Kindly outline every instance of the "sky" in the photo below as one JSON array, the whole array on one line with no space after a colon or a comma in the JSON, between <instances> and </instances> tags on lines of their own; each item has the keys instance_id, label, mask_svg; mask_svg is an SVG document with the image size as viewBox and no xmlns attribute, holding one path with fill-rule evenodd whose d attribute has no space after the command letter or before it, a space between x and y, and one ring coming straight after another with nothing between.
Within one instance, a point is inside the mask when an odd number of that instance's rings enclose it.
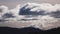
<instances>
[{"instance_id":1,"label":"sky","mask_svg":"<svg viewBox=\"0 0 60 34\"><path fill-rule=\"evenodd\" d=\"M0 5L5 5L9 7L9 8L13 8L17 6L19 4L23 4L29 2L40 3L49 3L53 4L60 3L60 0L0 0Z\"/></svg>"},{"instance_id":2,"label":"sky","mask_svg":"<svg viewBox=\"0 0 60 34\"><path fill-rule=\"evenodd\" d=\"M51 28L57 28L57 27L60 27L60 23L59 22L60 22L60 1L59 0L48 0L48 1L47 0L44 0L44 1L43 0L0 0L0 5L2 5L2 6L0 6L0 21L1 21L0 26L8 26L8 27L23 28L23 27L28 27L31 26L36 28L39 28L39 29L44 29L46 30ZM20 8L20 5L17 4L20 4L23 5L23 7ZM11 10L8 10L8 8L6 6L8 6ZM27 2L32 2L32 3L27 3ZM53 5L51 5L51 4L56 4L53 6ZM42 3L42 4L39 4L39 3ZM16 5L19 5L16 7ZM11 8L14 8L14 9L11 9ZM25 4L24 6L23 4ZM51 3L51 4L48 3ZM3 5L6 5L6 6ZM35 20L37 20L35 21ZM10 22L8 23L8 22ZM16 22L18 22L16 23ZM58 4L59 3L59 4ZM5 20L6 20L6 21ZM38 21L38 22L37 22ZM36 22L37 22L37 23Z\"/></svg>"}]
</instances>

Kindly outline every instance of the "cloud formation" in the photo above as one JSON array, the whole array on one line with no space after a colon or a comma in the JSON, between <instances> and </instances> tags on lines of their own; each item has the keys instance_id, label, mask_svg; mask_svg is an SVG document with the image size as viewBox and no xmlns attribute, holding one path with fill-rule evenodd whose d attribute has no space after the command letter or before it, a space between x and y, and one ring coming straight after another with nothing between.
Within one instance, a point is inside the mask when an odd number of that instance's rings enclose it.
<instances>
[{"instance_id":1,"label":"cloud formation","mask_svg":"<svg viewBox=\"0 0 60 34\"><path fill-rule=\"evenodd\" d=\"M3 5L1 6L0 7L0 17L6 13L8 12L8 7L7 7Z\"/></svg>"},{"instance_id":2,"label":"cloud formation","mask_svg":"<svg viewBox=\"0 0 60 34\"><path fill-rule=\"evenodd\" d=\"M1 17L7 17L4 19L8 20L10 21L6 21L7 23L4 22L5 26L19 28L30 27L30 26L44 30L46 30L54 28L60 27L60 22L59 24L60 18L60 4L57 4L53 5L49 3L43 3L39 4L35 3L26 3L26 4L19 6L21 5L19 5L13 9L7 10L9 9L5 6L0 6L0 14L1 16L1 12L2 10L2 14L3 16ZM9 17L9 18L8 19L8 17ZM14 18L11 18L12 17ZM0 19L0 21L1 21L1 20ZM8 22L9 22L9 23L8 24ZM3 24L3 23L2 22L2 24Z\"/></svg>"}]
</instances>

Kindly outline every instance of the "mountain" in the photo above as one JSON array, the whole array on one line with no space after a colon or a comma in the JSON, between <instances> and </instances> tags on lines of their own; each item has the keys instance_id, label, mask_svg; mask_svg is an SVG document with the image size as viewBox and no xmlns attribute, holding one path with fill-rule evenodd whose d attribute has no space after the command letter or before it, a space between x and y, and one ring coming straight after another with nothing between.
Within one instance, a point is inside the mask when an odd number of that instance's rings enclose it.
<instances>
[{"instance_id":1,"label":"mountain","mask_svg":"<svg viewBox=\"0 0 60 34\"><path fill-rule=\"evenodd\" d=\"M4 27L0 27L0 33L2 34L6 33L4 34L50 34L48 33L53 34L59 34L60 32L60 28L53 29L45 31L41 30L37 28L29 27L20 29L16 28Z\"/></svg>"}]
</instances>

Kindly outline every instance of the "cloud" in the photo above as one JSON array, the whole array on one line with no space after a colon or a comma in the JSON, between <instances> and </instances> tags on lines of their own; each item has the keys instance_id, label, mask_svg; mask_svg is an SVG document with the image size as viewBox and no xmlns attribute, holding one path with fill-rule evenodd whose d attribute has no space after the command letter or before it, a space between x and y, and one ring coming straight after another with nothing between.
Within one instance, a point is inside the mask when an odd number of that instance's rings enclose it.
<instances>
[{"instance_id":1,"label":"cloud","mask_svg":"<svg viewBox=\"0 0 60 34\"><path fill-rule=\"evenodd\" d=\"M31 17L37 18L38 20L35 21L32 21L33 22L32 25L34 27L36 28L42 29L42 30L45 29L45 30L51 29L52 28L60 27L55 24L60 22L58 22L59 19L58 19L60 17L59 15L60 15L60 7L59 4L55 4L55 5L53 5L48 3L37 4L37 3L28 3L23 6L20 11L20 15L27 15L28 16L28 15L33 15ZM57 26L55 27L55 26ZM35 16L34 16L35 15ZM37 15L38 15L38 16ZM36 17L37 16L37 17ZM38 22L37 21L38 21ZM48 28L49 27L49 28Z\"/></svg>"},{"instance_id":2,"label":"cloud","mask_svg":"<svg viewBox=\"0 0 60 34\"><path fill-rule=\"evenodd\" d=\"M0 7L0 17L6 13L8 12L8 7L3 5L1 6Z\"/></svg>"},{"instance_id":3,"label":"cloud","mask_svg":"<svg viewBox=\"0 0 60 34\"><path fill-rule=\"evenodd\" d=\"M3 18L1 19L11 18L9 17L14 17L12 13L10 11L7 6L1 5L0 8L0 19Z\"/></svg>"},{"instance_id":4,"label":"cloud","mask_svg":"<svg viewBox=\"0 0 60 34\"><path fill-rule=\"evenodd\" d=\"M11 13L15 15L14 16L20 15L19 14L20 5L17 5L15 8L10 10Z\"/></svg>"},{"instance_id":5,"label":"cloud","mask_svg":"<svg viewBox=\"0 0 60 34\"><path fill-rule=\"evenodd\" d=\"M8 27L15 27L15 28L24 28L24 27L30 27L31 25L32 27L38 28L43 30L48 30L49 29L60 27L59 22L60 21L59 18L60 18L60 4L55 4L55 5L53 5L49 3L41 3L41 4L37 4L37 3L27 3L23 5L19 5L13 9L10 9L9 11L8 8L5 8L3 6L4 10L6 10L6 12L2 12L3 14L6 15L5 13L9 14L8 16L5 17L10 17L10 15L15 16L15 18L6 18L6 20L8 20L8 21L4 22L5 26L8 26ZM8 10L8 11L7 10ZM8 23L9 22L9 23ZM3 24L3 23L2 24Z\"/></svg>"},{"instance_id":6,"label":"cloud","mask_svg":"<svg viewBox=\"0 0 60 34\"><path fill-rule=\"evenodd\" d=\"M44 30L49 30L50 29L59 27L60 25L58 27L58 22L59 24L58 19L54 18L55 17L51 17L48 15L44 16L40 16L36 17L40 20L37 20L33 21L33 23L31 25L36 28L38 28Z\"/></svg>"},{"instance_id":7,"label":"cloud","mask_svg":"<svg viewBox=\"0 0 60 34\"><path fill-rule=\"evenodd\" d=\"M2 13L0 13L0 15L3 15L1 17L5 18L14 17L18 17L19 14L17 13L19 13L20 5L17 5L14 9L10 9L10 11L7 6L2 5L1 7L0 5L0 11L1 9Z\"/></svg>"}]
</instances>

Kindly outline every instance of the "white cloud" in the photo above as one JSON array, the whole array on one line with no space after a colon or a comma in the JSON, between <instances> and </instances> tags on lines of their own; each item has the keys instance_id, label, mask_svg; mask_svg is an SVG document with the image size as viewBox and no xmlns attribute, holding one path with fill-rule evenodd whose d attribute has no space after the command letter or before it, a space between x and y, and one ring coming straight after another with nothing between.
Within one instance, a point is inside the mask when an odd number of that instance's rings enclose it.
<instances>
[{"instance_id":1,"label":"white cloud","mask_svg":"<svg viewBox=\"0 0 60 34\"><path fill-rule=\"evenodd\" d=\"M59 27L59 25L58 27L56 23L60 23L58 21L58 19L51 17L48 15L44 16L37 16L39 17L36 17L40 19L38 20L33 21L33 23L31 25L36 28L43 29L41 30L46 30L54 28Z\"/></svg>"},{"instance_id":2,"label":"white cloud","mask_svg":"<svg viewBox=\"0 0 60 34\"><path fill-rule=\"evenodd\" d=\"M42 4L37 4L37 3L28 3L23 5L23 6L22 5L20 6L19 4L17 7L14 8L14 9L8 10L8 8L4 6L2 6L1 10L3 8L4 8L3 11L6 11L6 12L3 13L4 14L4 13L12 13L13 15L16 16L16 18L8 18L8 19L6 18L8 20L11 20L9 21L9 24L7 20L6 22L2 23L2 26L4 24L5 26L8 26L8 27L15 27L15 28L24 28L24 27L29 27L32 26L32 27L38 28L43 30L48 30L49 29L60 27L60 24L59 23L60 20L59 20L60 18L59 19L54 17L54 15L56 15L56 14L54 14L53 12L57 12L58 9L60 11L60 4L56 4L54 6L52 4L49 4L49 3L42 3ZM27 21L17 21L22 19L27 19ZM25 15L19 15L19 12L22 12L22 14L25 14ZM37 19L37 20L32 20L32 19ZM27 12L29 15L26 15ZM29 22L28 19L31 19ZM41 12L41 11L44 11L44 12ZM37 14L37 15L34 15L34 14ZM59 16L59 14L57 14ZM53 15L53 17L51 15ZM25 12L26 11L26 13ZM47 14L45 15L45 14ZM1 6L0 6L1 7ZM8 11L7 11L8 10ZM30 13L29 13L30 12ZM33 15L32 14L33 14ZM39 14L39 15L38 15ZM44 14L44 15L43 14ZM54 15L53 15L54 14Z\"/></svg>"},{"instance_id":3,"label":"white cloud","mask_svg":"<svg viewBox=\"0 0 60 34\"><path fill-rule=\"evenodd\" d=\"M44 29L44 30L47 30L52 28L60 27L60 26L57 26L56 23L58 23L58 21L59 19L50 16L53 15L52 12L57 12L57 10L59 10L60 8L58 4L54 5L54 6L52 4L49 4L49 3L42 3L42 4L37 4L37 3L28 3L25 5L26 7L25 7L25 10L28 10L28 8L30 9L29 11L32 11L32 12L39 12L42 11L42 10L45 11L46 14L47 14L47 15L43 15L43 16L38 16L34 18L40 19L35 21L31 21L34 22L32 24L33 27L38 28L43 30ZM48 13L48 14L47 13ZM51 14L50 13L51 13ZM56 14L55 15L56 15ZM48 16L47 16L48 15ZM55 26L56 26L56 27Z\"/></svg>"},{"instance_id":4,"label":"white cloud","mask_svg":"<svg viewBox=\"0 0 60 34\"><path fill-rule=\"evenodd\" d=\"M8 7L3 5L1 5L0 8L0 17L4 15L4 14L8 12Z\"/></svg>"},{"instance_id":5,"label":"white cloud","mask_svg":"<svg viewBox=\"0 0 60 34\"><path fill-rule=\"evenodd\" d=\"M18 16L19 14L20 9L20 5L17 5L16 8L10 10L9 13L11 12L14 16Z\"/></svg>"}]
</instances>

